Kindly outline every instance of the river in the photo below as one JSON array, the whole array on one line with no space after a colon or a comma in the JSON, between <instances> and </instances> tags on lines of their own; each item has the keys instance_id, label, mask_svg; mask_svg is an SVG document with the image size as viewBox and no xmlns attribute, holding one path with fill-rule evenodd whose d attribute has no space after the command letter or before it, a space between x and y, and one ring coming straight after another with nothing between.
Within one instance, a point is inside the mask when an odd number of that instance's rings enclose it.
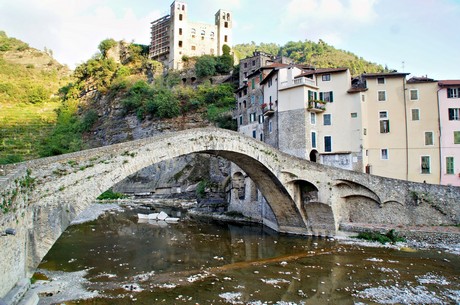
<instances>
[{"instance_id":1,"label":"river","mask_svg":"<svg viewBox=\"0 0 460 305\"><path fill-rule=\"evenodd\" d=\"M353 241L280 234L264 227L196 220L185 218L185 211L167 209L167 213L183 218L177 223L168 224L161 222L151 221L138 222L137 213L147 211L129 208L122 211L107 212L97 220L69 226L42 261L35 276L52 282L38 281L33 287L41 293L40 304L255 304L412 304L460 304L460 256L440 249L418 250L403 247L370 245Z\"/></svg>"}]
</instances>

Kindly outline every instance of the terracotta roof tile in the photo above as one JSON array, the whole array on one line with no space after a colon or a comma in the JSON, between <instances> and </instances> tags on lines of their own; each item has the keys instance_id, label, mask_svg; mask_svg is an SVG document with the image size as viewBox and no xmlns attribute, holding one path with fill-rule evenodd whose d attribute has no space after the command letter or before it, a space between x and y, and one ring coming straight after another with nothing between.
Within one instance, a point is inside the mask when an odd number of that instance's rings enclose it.
<instances>
[{"instance_id":1,"label":"terracotta roof tile","mask_svg":"<svg viewBox=\"0 0 460 305\"><path fill-rule=\"evenodd\" d=\"M456 86L460 85L460 80L440 80L438 83L438 85L442 87L449 86Z\"/></svg>"}]
</instances>

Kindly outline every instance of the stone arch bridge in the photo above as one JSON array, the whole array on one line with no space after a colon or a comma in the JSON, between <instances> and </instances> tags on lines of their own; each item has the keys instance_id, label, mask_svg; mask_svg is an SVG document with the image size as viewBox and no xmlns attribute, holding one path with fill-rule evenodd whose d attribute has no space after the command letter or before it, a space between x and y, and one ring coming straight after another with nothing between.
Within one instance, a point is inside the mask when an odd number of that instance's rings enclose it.
<instances>
[{"instance_id":1,"label":"stone arch bridge","mask_svg":"<svg viewBox=\"0 0 460 305\"><path fill-rule=\"evenodd\" d=\"M214 128L204 128L165 134L149 138L55 157L39 159L9 167L0 177L0 203L3 211L0 216L0 230L11 228L17 231L15 235L0 236L0 256L2 260L0 266L4 272L0 278L0 296L5 295L20 279L28 277L57 239L77 214L88 206L100 194L121 180L147 166L169 159L192 153L201 153L217 155L233 162L252 179L265 198L275 217L271 220L264 220L265 224L280 232L300 234L334 235L342 222L365 222L403 224L453 224L459 222L460 191L456 188L404 182L325 166L285 154L261 142L238 133Z\"/></svg>"}]
</instances>

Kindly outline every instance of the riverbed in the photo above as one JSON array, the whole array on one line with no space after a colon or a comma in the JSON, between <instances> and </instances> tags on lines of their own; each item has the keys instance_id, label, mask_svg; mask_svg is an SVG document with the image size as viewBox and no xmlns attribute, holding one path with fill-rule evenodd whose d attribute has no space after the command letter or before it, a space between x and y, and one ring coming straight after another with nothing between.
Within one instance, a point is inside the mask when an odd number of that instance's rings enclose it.
<instances>
[{"instance_id":1,"label":"riverbed","mask_svg":"<svg viewBox=\"0 0 460 305\"><path fill-rule=\"evenodd\" d=\"M460 256L443 249L413 249L404 244L383 246L333 238L320 238L280 234L262 226L194 220L188 218L183 210L164 208L170 216L182 218L176 223L139 220L136 213L149 213L144 209L128 208L107 211L96 220L74 224L65 231L43 260L36 275L42 279L33 285L36 292L40 293L40 304L292 304L460 304Z\"/></svg>"}]
</instances>

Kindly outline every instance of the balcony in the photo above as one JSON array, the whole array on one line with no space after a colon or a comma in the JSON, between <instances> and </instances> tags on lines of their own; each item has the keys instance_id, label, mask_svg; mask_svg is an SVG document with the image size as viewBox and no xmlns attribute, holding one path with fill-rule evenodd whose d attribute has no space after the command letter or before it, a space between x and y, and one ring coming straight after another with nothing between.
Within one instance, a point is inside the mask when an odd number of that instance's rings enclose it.
<instances>
[{"instance_id":1,"label":"balcony","mask_svg":"<svg viewBox=\"0 0 460 305\"><path fill-rule=\"evenodd\" d=\"M304 85L312 87L316 87L316 84L312 79L304 77L298 77L300 78L295 78L291 81L282 81L280 85L281 87L280 90L298 86L304 86Z\"/></svg>"},{"instance_id":2,"label":"balcony","mask_svg":"<svg viewBox=\"0 0 460 305\"><path fill-rule=\"evenodd\" d=\"M307 110L311 112L318 113L324 112L326 109L326 102L318 100L310 100L312 101L308 101L308 105Z\"/></svg>"},{"instance_id":3,"label":"balcony","mask_svg":"<svg viewBox=\"0 0 460 305\"><path fill-rule=\"evenodd\" d=\"M261 105L261 108L264 116L270 116L274 114L275 112L276 111L272 108L273 104L274 103L271 103L268 105L264 103L264 104Z\"/></svg>"}]
</instances>

